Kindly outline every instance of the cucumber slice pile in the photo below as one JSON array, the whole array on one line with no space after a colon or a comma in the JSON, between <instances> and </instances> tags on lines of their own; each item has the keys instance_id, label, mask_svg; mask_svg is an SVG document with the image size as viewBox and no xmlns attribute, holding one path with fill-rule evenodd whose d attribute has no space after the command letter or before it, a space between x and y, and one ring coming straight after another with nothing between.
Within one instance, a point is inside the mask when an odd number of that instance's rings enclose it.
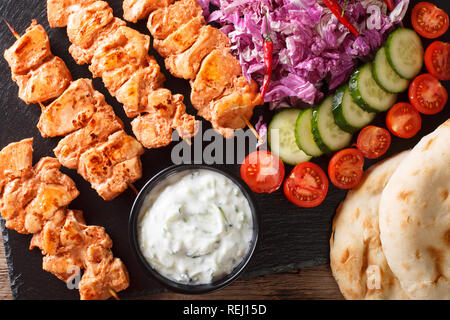
<instances>
[{"instance_id":1,"label":"cucumber slice pile","mask_svg":"<svg viewBox=\"0 0 450 320\"><path fill-rule=\"evenodd\" d=\"M295 128L297 119L301 111L298 109L287 109L276 114L270 123L268 129L268 144L272 152L280 157L280 159L286 163L293 165L303 162L309 161L311 157L303 152L297 145L295 135Z\"/></svg>"},{"instance_id":2,"label":"cucumber slice pile","mask_svg":"<svg viewBox=\"0 0 450 320\"><path fill-rule=\"evenodd\" d=\"M345 147L351 142L352 134L344 131L337 126L333 114L332 110L333 96L328 96L319 107L313 110L312 121L312 131L315 141L321 150L326 153L339 150Z\"/></svg>"},{"instance_id":3,"label":"cucumber slice pile","mask_svg":"<svg viewBox=\"0 0 450 320\"><path fill-rule=\"evenodd\" d=\"M415 77L420 71L423 65L423 48L419 37L413 30L401 28L393 32L389 37L385 46L379 49L373 63L367 63L354 72L348 84L341 86L334 95L329 96L317 107L304 110L290 109L281 111L272 119L268 129L268 142L271 150L285 162L294 165L305 161L309 161L311 157L317 157L323 154L339 150L347 146L352 138L352 134L369 124L375 117L377 113L389 110L396 102L397 94L406 91L409 85L409 80Z\"/></svg>"},{"instance_id":4,"label":"cucumber slice pile","mask_svg":"<svg viewBox=\"0 0 450 320\"><path fill-rule=\"evenodd\" d=\"M408 89L409 84L409 80L401 78L390 65L386 55L386 50L383 46L378 52L373 63L373 67L372 71L375 80L380 87L386 91L392 93L400 93Z\"/></svg>"},{"instance_id":5,"label":"cucumber slice pile","mask_svg":"<svg viewBox=\"0 0 450 320\"><path fill-rule=\"evenodd\" d=\"M400 77L407 79L411 79L418 75L422 69L423 63L424 50L420 38L414 30L403 28L399 28L390 34L386 43L386 55L390 65Z\"/></svg>"},{"instance_id":6,"label":"cucumber slice pile","mask_svg":"<svg viewBox=\"0 0 450 320\"><path fill-rule=\"evenodd\" d=\"M323 153L316 143L313 136L312 131L312 119L313 109L310 108L305 110L300 113L297 119L296 124L295 132L297 145L301 149L307 154L314 157L320 157Z\"/></svg>"},{"instance_id":7,"label":"cucumber slice pile","mask_svg":"<svg viewBox=\"0 0 450 320\"><path fill-rule=\"evenodd\" d=\"M377 114L375 113L368 112L363 109L356 103L352 99L348 85L344 85L339 88L336 92L333 99L333 113L336 124L343 130L350 133L353 133L357 131L371 123Z\"/></svg>"},{"instance_id":8,"label":"cucumber slice pile","mask_svg":"<svg viewBox=\"0 0 450 320\"><path fill-rule=\"evenodd\" d=\"M380 112L387 111L396 101L398 95L389 93L382 89L376 82L372 74L372 63L367 63L358 69L351 77L349 84L350 91L353 99L359 106L369 112Z\"/></svg>"}]
</instances>

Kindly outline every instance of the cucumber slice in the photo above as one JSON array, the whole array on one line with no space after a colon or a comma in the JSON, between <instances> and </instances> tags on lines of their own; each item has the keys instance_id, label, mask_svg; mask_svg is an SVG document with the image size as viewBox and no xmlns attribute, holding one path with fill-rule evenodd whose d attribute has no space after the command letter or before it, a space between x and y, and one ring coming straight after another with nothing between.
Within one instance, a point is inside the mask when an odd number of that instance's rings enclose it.
<instances>
[{"instance_id":1,"label":"cucumber slice","mask_svg":"<svg viewBox=\"0 0 450 320\"><path fill-rule=\"evenodd\" d=\"M350 91L348 85L342 85L336 92L333 98L333 113L336 124L343 130L350 133L353 133L372 122L376 115L376 113L367 112L354 102L351 96Z\"/></svg>"},{"instance_id":2,"label":"cucumber slice","mask_svg":"<svg viewBox=\"0 0 450 320\"><path fill-rule=\"evenodd\" d=\"M401 78L390 65L386 56L386 51L385 47L381 47L377 53L375 59L373 63L373 67L372 71L375 80L380 87L386 91L392 93L399 93L403 92L408 89L409 84L409 80Z\"/></svg>"},{"instance_id":3,"label":"cucumber slice","mask_svg":"<svg viewBox=\"0 0 450 320\"><path fill-rule=\"evenodd\" d=\"M312 121L312 131L315 141L321 150L326 153L342 149L350 143L352 136L353 135L340 129L335 122L332 110L333 97L329 96L323 101L319 107L313 110Z\"/></svg>"},{"instance_id":4,"label":"cucumber slice","mask_svg":"<svg viewBox=\"0 0 450 320\"><path fill-rule=\"evenodd\" d=\"M312 107L301 112L298 117L296 122L295 133L297 145L301 149L307 154L314 157L320 157L323 153L314 140L312 132L311 124L312 120Z\"/></svg>"},{"instance_id":5,"label":"cucumber slice","mask_svg":"<svg viewBox=\"0 0 450 320\"><path fill-rule=\"evenodd\" d=\"M380 112L385 111L392 107L397 99L397 95L389 93L382 89L375 81L372 74L372 63L367 63L355 71L351 77L349 83L349 87L353 100L362 108L368 112Z\"/></svg>"},{"instance_id":6,"label":"cucumber slice","mask_svg":"<svg viewBox=\"0 0 450 320\"><path fill-rule=\"evenodd\" d=\"M423 63L424 50L420 38L414 30L403 28L399 28L390 34L386 43L386 55L389 63L396 72L397 74L406 79L411 79L418 75L422 69Z\"/></svg>"},{"instance_id":7,"label":"cucumber slice","mask_svg":"<svg viewBox=\"0 0 450 320\"><path fill-rule=\"evenodd\" d=\"M268 144L272 152L280 157L281 160L288 164L295 165L301 162L305 162L310 160L311 156L306 155L297 145L295 135L295 129L296 121L300 112L300 109L287 109L276 114L273 118L268 127Z\"/></svg>"}]
</instances>

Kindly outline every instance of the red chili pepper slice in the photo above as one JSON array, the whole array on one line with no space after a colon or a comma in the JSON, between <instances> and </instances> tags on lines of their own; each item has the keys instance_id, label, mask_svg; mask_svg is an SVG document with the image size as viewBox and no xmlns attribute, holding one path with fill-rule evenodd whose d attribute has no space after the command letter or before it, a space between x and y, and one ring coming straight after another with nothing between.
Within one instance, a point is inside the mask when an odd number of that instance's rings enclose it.
<instances>
[{"instance_id":1,"label":"red chili pepper slice","mask_svg":"<svg viewBox=\"0 0 450 320\"><path fill-rule=\"evenodd\" d=\"M384 0L384 2L385 2L387 6L389 11L393 11L395 7L394 2L393 0Z\"/></svg>"},{"instance_id":2,"label":"red chili pepper slice","mask_svg":"<svg viewBox=\"0 0 450 320\"><path fill-rule=\"evenodd\" d=\"M268 21L267 16L267 12L265 12L265 19L267 32L266 33L263 46L264 57L265 71L264 79L262 88L261 89L261 96L264 98L270 83L272 75L273 63L273 42L270 36L270 30Z\"/></svg>"},{"instance_id":3,"label":"red chili pepper slice","mask_svg":"<svg viewBox=\"0 0 450 320\"><path fill-rule=\"evenodd\" d=\"M359 32L357 30L347 18L342 14L345 12L343 12L341 7L336 0L323 0L324 3L337 18L346 28L356 36L359 36Z\"/></svg>"}]
</instances>

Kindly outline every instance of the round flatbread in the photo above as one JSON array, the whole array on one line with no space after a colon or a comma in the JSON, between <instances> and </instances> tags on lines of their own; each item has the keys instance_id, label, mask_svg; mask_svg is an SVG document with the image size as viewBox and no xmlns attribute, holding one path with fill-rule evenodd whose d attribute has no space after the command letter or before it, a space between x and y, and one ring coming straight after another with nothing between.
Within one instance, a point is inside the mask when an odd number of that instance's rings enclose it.
<instances>
[{"instance_id":1,"label":"round flatbread","mask_svg":"<svg viewBox=\"0 0 450 320\"><path fill-rule=\"evenodd\" d=\"M339 207L333 222L333 230L330 241L330 262L332 271L342 293L346 299L408 299L397 280L389 268L382 250L379 234L378 219L378 207L381 195L384 188L402 160L406 156L408 150L373 166L367 170L360 185L356 188L349 191L346 198Z\"/></svg>"},{"instance_id":2,"label":"round flatbread","mask_svg":"<svg viewBox=\"0 0 450 320\"><path fill-rule=\"evenodd\" d=\"M450 159L450 118L432 133L422 139L405 158L391 178L383 192L380 202L380 215L379 219L382 247L390 267L408 296L415 299L450 299Z\"/></svg>"}]
</instances>

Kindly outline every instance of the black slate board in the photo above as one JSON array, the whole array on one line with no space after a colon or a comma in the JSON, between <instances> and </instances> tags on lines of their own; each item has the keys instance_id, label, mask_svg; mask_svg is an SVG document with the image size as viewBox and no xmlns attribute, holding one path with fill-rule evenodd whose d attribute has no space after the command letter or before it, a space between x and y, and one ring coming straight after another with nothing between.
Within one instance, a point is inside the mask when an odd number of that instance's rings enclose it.
<instances>
[{"instance_id":1,"label":"black slate board","mask_svg":"<svg viewBox=\"0 0 450 320\"><path fill-rule=\"evenodd\" d=\"M270 195L257 195L262 232L257 250L243 277L247 278L265 274L285 271L328 263L329 239L332 218L336 208L346 193L331 186L326 201L315 209L302 209L290 204L280 190ZM135 196L129 189L112 202L104 202L75 171L63 168L62 171L67 174L76 182L81 194L70 206L70 208L83 210L88 223L104 226L114 241L113 253L122 259L127 266L131 277L131 286L119 294L123 298L138 297L163 290L158 284L147 278L133 254L128 239L127 228L129 212ZM1 219L3 236L13 295L15 299L79 299L77 290L68 290L66 284L41 269L42 257L38 250L29 251L28 247L31 237L22 235L5 228ZM0 147L2 148L9 143L29 137L34 137L34 162L44 156L53 156L52 150L60 139L42 139L36 127L41 109L35 105L26 106L17 96L17 85L10 80L10 70L5 60L0 58L0 71L2 75L0 82ZM86 66L77 66L68 52L68 42L65 29L49 29L47 21L45 0L1 0L0 5L1 18L5 18L19 33L23 33L34 18L48 30L53 52L64 60L75 78L92 77ZM144 173L143 178L135 184L138 189L149 179L160 170L171 165L171 153L172 146L157 150L148 150L142 158ZM417 137L409 140L393 139L392 147L385 157L414 146L422 136L432 131L441 123L450 116L450 108L448 107L437 116L423 116L423 129ZM189 85L187 81L174 78L164 70L167 77L166 86L176 93L185 94L189 112L193 114L193 108L189 104ZM130 126L121 106L107 92L99 79L94 79L94 86L105 95L107 100L125 123L127 132L131 133ZM0 24L0 53L16 41L5 25ZM239 176L239 165L216 165L220 168L234 175ZM109 0L116 16L122 17L121 0ZM314 161L326 170L329 159L326 155ZM450 13L449 4L446 0L433 1ZM132 26L147 34L144 22ZM383 127L384 115L379 115L374 123ZM260 108L252 120L254 124L264 108ZM160 65L164 65L162 60L152 49L151 54L156 56ZM264 111L266 120L270 118L270 112ZM407 101L406 95L402 95L399 101ZM203 122L203 128L209 128L209 123ZM409 13L404 22L409 25ZM450 41L447 33L442 39ZM368 161L366 166L372 165L375 161ZM285 169L289 172L293 168L289 166ZM431 41L423 41L427 45Z\"/></svg>"}]
</instances>

